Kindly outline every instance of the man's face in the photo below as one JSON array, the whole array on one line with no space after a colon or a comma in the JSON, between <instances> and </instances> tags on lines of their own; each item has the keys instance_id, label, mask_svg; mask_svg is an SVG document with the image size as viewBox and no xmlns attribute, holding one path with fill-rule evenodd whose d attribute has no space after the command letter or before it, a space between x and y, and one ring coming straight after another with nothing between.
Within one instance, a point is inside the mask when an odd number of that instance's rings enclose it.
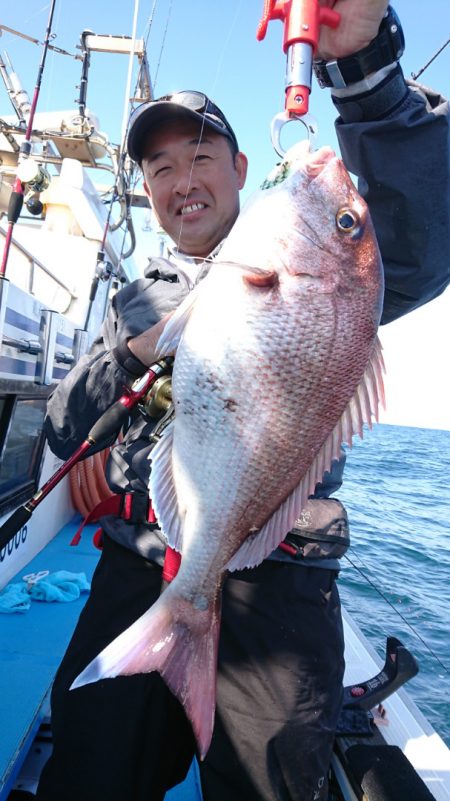
<instances>
[{"instance_id":1,"label":"man's face","mask_svg":"<svg viewBox=\"0 0 450 801\"><path fill-rule=\"evenodd\" d=\"M142 163L144 185L159 223L183 253L198 257L206 257L230 231L239 212L239 191L245 183L248 159L240 152L234 159L226 138L205 126L199 143L200 127L195 121L180 119L164 123L147 137Z\"/></svg>"}]
</instances>

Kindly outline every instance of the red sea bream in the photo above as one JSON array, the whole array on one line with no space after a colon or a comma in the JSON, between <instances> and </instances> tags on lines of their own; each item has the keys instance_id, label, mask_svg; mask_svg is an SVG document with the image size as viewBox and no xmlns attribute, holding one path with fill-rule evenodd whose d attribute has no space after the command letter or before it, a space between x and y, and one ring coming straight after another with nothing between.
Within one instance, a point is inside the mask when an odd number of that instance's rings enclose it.
<instances>
[{"instance_id":1,"label":"red sea bream","mask_svg":"<svg viewBox=\"0 0 450 801\"><path fill-rule=\"evenodd\" d=\"M220 622L221 587L227 571L254 566L267 557L287 534L315 486L340 451L339 447L375 417L383 394L381 349L377 337L383 294L382 264L367 206L359 196L343 164L328 147L311 153L302 145L296 145L247 203L209 272L170 319L159 343L159 356L177 349L172 379L175 418L152 453L150 492L158 520L170 546L183 554L178 574L153 607L112 643L77 678L74 687L106 677L157 670L181 702L192 724L202 757L208 750L214 723L217 648Z\"/></svg>"}]
</instances>

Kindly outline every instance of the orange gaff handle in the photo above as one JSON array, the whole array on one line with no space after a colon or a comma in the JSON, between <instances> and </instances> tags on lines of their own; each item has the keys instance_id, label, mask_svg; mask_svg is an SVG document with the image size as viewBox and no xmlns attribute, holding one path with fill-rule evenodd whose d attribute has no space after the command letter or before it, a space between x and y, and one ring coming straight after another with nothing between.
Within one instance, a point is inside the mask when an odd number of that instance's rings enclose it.
<instances>
[{"instance_id":1,"label":"orange gaff handle","mask_svg":"<svg viewBox=\"0 0 450 801\"><path fill-rule=\"evenodd\" d=\"M319 6L319 0L265 0L263 15L258 27L256 35L258 42L265 38L269 21L273 19L280 19L284 24L284 30L283 49L287 57L285 89L285 108L288 113L298 115L307 114L309 105L309 96L311 89L312 67L313 57L317 50L320 32L320 26L324 24L335 29L339 25L340 15L331 8Z\"/></svg>"}]
</instances>

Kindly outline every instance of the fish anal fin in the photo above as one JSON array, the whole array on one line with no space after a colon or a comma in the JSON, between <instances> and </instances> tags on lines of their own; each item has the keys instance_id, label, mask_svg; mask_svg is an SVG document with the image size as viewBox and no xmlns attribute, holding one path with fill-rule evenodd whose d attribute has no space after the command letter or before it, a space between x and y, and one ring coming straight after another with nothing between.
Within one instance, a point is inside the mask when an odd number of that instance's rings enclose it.
<instances>
[{"instance_id":1,"label":"fish anal fin","mask_svg":"<svg viewBox=\"0 0 450 801\"><path fill-rule=\"evenodd\" d=\"M259 564L273 552L293 526L308 497L309 491L306 477L299 484L258 531L250 534L226 565L226 569L230 571L253 567Z\"/></svg>"},{"instance_id":2,"label":"fish anal fin","mask_svg":"<svg viewBox=\"0 0 450 801\"><path fill-rule=\"evenodd\" d=\"M256 566L273 552L291 529L299 516L308 498L314 491L316 484L321 481L325 472L330 470L333 459L339 459L343 441L351 447L353 434L358 433L362 438L364 424L372 427L372 416L378 421L378 410L381 403L384 407L384 390L382 377L384 370L381 344L376 337L370 358L364 374L355 392L337 423L318 451L311 465L299 484L290 494L259 531L250 534L226 566L227 570L232 571Z\"/></svg>"}]
</instances>

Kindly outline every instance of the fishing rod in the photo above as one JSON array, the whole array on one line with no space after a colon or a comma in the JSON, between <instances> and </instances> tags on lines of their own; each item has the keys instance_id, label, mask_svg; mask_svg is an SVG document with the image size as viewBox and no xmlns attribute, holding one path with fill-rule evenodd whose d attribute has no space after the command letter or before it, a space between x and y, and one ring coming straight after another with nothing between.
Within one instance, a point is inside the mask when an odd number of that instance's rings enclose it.
<instances>
[{"instance_id":1,"label":"fishing rod","mask_svg":"<svg viewBox=\"0 0 450 801\"><path fill-rule=\"evenodd\" d=\"M121 397L105 411L90 430L86 438L67 461L62 465L32 497L16 510L0 528L0 550L5 547L23 525L27 523L35 509L56 486L78 461L87 456L94 447L98 449L104 447L113 440L126 421L132 408L147 395L157 380L171 368L172 358L166 358L152 364L143 376L137 379L129 389L128 387Z\"/></svg>"},{"instance_id":2,"label":"fishing rod","mask_svg":"<svg viewBox=\"0 0 450 801\"><path fill-rule=\"evenodd\" d=\"M416 73L411 73L411 79L416 80L440 54L448 45L450 42L450 37L435 53L423 67Z\"/></svg>"},{"instance_id":3,"label":"fishing rod","mask_svg":"<svg viewBox=\"0 0 450 801\"><path fill-rule=\"evenodd\" d=\"M9 202L7 218L8 222L8 226L4 246L2 261L0 267L0 279L4 279L12 240L13 228L19 217L23 205L24 195L24 184L29 180L26 176L22 169L22 178L26 179L21 181L20 174L22 165L27 161L31 152L31 136L33 128L34 118L40 90L47 53L50 45L51 31L56 0L52 0L43 47L42 57L39 67L24 140L20 145L18 166L12 192Z\"/></svg>"},{"instance_id":4,"label":"fishing rod","mask_svg":"<svg viewBox=\"0 0 450 801\"><path fill-rule=\"evenodd\" d=\"M107 217L104 227L102 241L97 256L97 262L94 276L92 280L89 297L89 302L84 327L87 330L96 295L100 281L110 280L114 277L118 277L121 262L131 256L135 248L136 240L133 223L130 212L131 199L127 197L128 184L124 182L126 151L126 141L129 123L129 116L128 105L130 101L133 57L136 53L136 36L139 4L136 0L135 5L131 41L129 52L129 61L122 122L121 139L119 151L117 172L115 178L108 209ZM111 266L105 259L106 240L108 232L117 230L125 222L126 224L125 232L129 233L131 240L128 250L124 253L124 246L125 236L121 246L119 269L118 273L114 274ZM90 59L90 48L88 42L90 31L84 31L81 38L83 57L83 65L79 104L80 104L80 115L84 117L86 101L87 77ZM137 91L141 93L143 101L150 100L152 96L152 91L146 55L144 47L133 97L136 99ZM111 219L113 203L118 199L124 198L121 202L121 213L119 221L112 224Z\"/></svg>"}]
</instances>

